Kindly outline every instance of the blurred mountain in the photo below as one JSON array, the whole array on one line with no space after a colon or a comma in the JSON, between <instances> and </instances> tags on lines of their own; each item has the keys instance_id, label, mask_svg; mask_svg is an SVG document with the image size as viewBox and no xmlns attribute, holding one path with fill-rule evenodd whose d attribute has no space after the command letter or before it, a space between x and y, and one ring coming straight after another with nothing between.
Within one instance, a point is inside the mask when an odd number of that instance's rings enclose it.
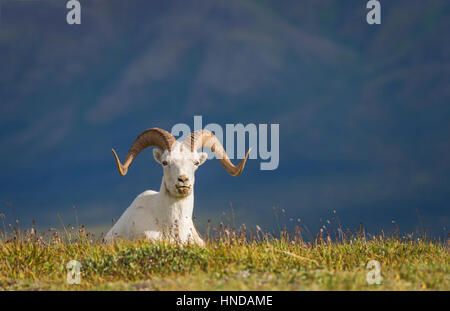
<instances>
[{"instance_id":1,"label":"blurred mountain","mask_svg":"<svg viewBox=\"0 0 450 311\"><path fill-rule=\"evenodd\" d=\"M0 161L0 211L27 224L34 218L42 227L58 225L57 212L73 224L73 205L77 206L81 222L104 225L120 215L137 194L149 188L158 189L162 172L147 150L139 157L126 177L117 176L110 150L113 146L123 156L135 137L144 129L156 126L169 130L177 123L193 124L193 115L202 115L204 124L211 123L276 123L280 124L280 165L276 171L259 171L259 160L252 160L238 179L230 178L216 161L210 161L197 172L195 215L203 221L208 218L219 220L232 203L238 221L271 227L274 223L273 207L286 208L289 217L301 217L312 229L336 210L350 228L363 221L372 232L391 227L394 218L403 231L413 230L422 222L433 234L441 234L449 222L450 182L450 105L450 3L446 1L382 1L382 24L376 26L365 23L365 1L165 1L82 1L82 25L70 26L65 23L65 1L3 1L0 19Z\"/></svg>"}]
</instances>

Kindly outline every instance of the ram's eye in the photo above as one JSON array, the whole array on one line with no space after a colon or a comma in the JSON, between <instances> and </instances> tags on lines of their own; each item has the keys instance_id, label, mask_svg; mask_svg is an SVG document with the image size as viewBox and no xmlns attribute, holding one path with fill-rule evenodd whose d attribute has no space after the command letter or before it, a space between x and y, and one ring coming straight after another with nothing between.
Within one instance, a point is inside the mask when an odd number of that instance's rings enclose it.
<instances>
[{"instance_id":1,"label":"ram's eye","mask_svg":"<svg viewBox=\"0 0 450 311\"><path fill-rule=\"evenodd\" d=\"M165 166L168 164L167 161L162 161L162 165Z\"/></svg>"},{"instance_id":2,"label":"ram's eye","mask_svg":"<svg viewBox=\"0 0 450 311\"><path fill-rule=\"evenodd\" d=\"M199 161L195 161L194 164L195 165L197 166L201 163Z\"/></svg>"}]
</instances>

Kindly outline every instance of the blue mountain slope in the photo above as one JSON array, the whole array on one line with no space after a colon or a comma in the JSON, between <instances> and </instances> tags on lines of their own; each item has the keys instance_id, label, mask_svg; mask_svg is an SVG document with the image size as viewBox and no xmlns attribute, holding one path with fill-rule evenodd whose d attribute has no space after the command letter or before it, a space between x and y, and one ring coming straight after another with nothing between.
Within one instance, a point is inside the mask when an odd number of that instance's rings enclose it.
<instances>
[{"instance_id":1,"label":"blue mountain slope","mask_svg":"<svg viewBox=\"0 0 450 311\"><path fill-rule=\"evenodd\" d=\"M204 123L276 123L280 124L280 165L276 171L259 171L259 160L251 160L240 178L229 178L217 161L210 161L199 170L196 187L196 216L220 220L232 201L239 222L273 226L273 207L286 208L290 217L301 217L312 229L336 210L348 226L357 226L361 220L373 231L392 227L391 221L394 217L403 230L413 230L419 223L416 208L428 230L441 235L449 220L450 125L450 52L450 7L446 1L399 1L382 3L382 25L367 26L365 2L322 1L225 1L173 1L169 3L104 1L82 3L82 25L70 26L65 23L65 5L62 1L32 2L3 1L0 29L0 162L0 211L27 224L34 218L41 227L58 224L57 213L73 224L73 205L77 206L81 223L105 224L118 217L136 195L148 188L158 189L162 171L147 151L140 155L126 177L117 176L110 148L114 147L123 156L138 133L149 127L157 126L167 129L180 122L193 126L193 115L202 115Z\"/></svg>"}]
</instances>

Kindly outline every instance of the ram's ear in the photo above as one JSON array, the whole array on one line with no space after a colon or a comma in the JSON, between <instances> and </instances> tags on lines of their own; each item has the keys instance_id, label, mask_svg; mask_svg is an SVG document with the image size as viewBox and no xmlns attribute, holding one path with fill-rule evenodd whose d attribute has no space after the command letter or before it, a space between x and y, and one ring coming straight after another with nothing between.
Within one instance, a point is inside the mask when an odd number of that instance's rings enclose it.
<instances>
[{"instance_id":1,"label":"ram's ear","mask_svg":"<svg viewBox=\"0 0 450 311\"><path fill-rule=\"evenodd\" d=\"M198 166L202 165L207 160L208 156L209 155L205 152L200 152L199 155L199 164Z\"/></svg>"},{"instance_id":2,"label":"ram's ear","mask_svg":"<svg viewBox=\"0 0 450 311\"><path fill-rule=\"evenodd\" d=\"M163 154L162 150L161 150L157 148L153 149L153 154L154 158L158 163L162 164L161 161L162 156Z\"/></svg>"}]
</instances>

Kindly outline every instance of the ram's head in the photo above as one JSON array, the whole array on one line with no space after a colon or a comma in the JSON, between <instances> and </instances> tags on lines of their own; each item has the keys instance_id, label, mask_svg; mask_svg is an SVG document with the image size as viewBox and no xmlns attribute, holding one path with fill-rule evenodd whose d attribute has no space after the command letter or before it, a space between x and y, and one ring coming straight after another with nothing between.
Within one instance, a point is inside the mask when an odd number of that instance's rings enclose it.
<instances>
[{"instance_id":1,"label":"ram's head","mask_svg":"<svg viewBox=\"0 0 450 311\"><path fill-rule=\"evenodd\" d=\"M115 157L119 173L123 176L127 174L129 167L137 155L146 148L153 146L160 148L153 150L153 154L156 161L162 165L164 170L163 184L166 190L171 196L178 197L184 197L191 194L195 179L195 172L199 166L203 164L207 158L207 153L196 151L201 148L210 148L214 153L226 170L233 176L238 176L243 170L250 151L248 151L245 157L237 167L233 165L227 155L222 145L215 135L209 131L205 130L200 130L193 132L187 137L183 143L177 142L173 136L167 131L157 128L153 128L145 131L138 136L129 150L126 158L124 164L121 163L114 149L112 151Z\"/></svg>"}]
</instances>

